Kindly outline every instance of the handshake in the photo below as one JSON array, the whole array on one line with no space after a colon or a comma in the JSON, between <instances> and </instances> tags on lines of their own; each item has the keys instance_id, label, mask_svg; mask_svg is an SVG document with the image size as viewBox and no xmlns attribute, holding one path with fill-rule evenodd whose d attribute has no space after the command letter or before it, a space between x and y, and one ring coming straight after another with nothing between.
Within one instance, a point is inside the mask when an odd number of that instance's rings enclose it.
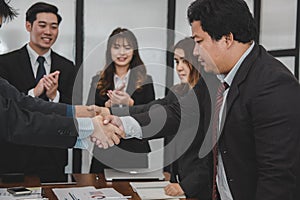
<instances>
[{"instance_id":1,"label":"handshake","mask_svg":"<svg viewBox=\"0 0 300 200\"><path fill-rule=\"evenodd\" d=\"M119 144L121 138L125 138L125 134L123 126L121 121L119 117L111 115L109 109L104 107L100 107L95 105L90 105L92 106L75 106L75 113L76 117L91 117L94 128L93 132L90 136L91 141L100 148L102 148L106 149L115 145Z\"/></svg>"}]
</instances>

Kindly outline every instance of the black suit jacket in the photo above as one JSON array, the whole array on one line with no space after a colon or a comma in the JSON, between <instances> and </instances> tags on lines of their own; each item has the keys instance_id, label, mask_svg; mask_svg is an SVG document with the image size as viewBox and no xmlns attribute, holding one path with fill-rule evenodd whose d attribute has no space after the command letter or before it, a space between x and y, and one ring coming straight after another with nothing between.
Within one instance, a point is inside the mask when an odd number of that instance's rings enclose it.
<instances>
[{"instance_id":1,"label":"black suit jacket","mask_svg":"<svg viewBox=\"0 0 300 200\"><path fill-rule=\"evenodd\" d=\"M67 150L62 149L26 146L7 143L2 145L1 149L9 149L10 155L6 157L7 159L6 172L24 172L28 174L38 174L42 180L51 180L60 179L64 172L64 168L67 163ZM1 56L0 57L0 76L6 79L20 91L26 93L36 85L29 57L26 47L26 45L20 49ZM76 73L73 63L52 51L51 54L51 66L50 73L59 70L60 72L58 89L60 93L60 102L71 104L73 84ZM44 158L48 156L48 160Z\"/></svg>"},{"instance_id":2,"label":"black suit jacket","mask_svg":"<svg viewBox=\"0 0 300 200\"><path fill-rule=\"evenodd\" d=\"M135 105L145 104L155 99L154 86L153 88L152 78L149 74L142 86L142 90L135 90L136 77L133 70L130 74L128 84L126 91L131 97L134 101ZM141 153L145 153L150 152L150 148L147 140L141 140L133 138L128 140L122 140L118 146L108 150L101 150L97 149L98 159L102 159L106 160L105 157L110 158L113 151L119 148L123 149L130 152ZM105 102L109 99L107 95L99 95L99 91L96 87L100 77L101 76L97 75L93 77L87 103L88 105L95 104L99 106L104 106ZM100 162L93 157L91 167L91 172L102 172L104 168L108 168L105 166ZM109 165L118 166L120 165L112 163ZM112 85L112 88L108 88L113 90L115 85ZM126 164L123 165L126 166Z\"/></svg>"},{"instance_id":3,"label":"black suit jacket","mask_svg":"<svg viewBox=\"0 0 300 200\"><path fill-rule=\"evenodd\" d=\"M300 116L300 88L299 83L286 67L267 53L263 47L256 45L241 65L230 87L227 98L226 116L223 120L223 127L219 143L219 149L221 153L230 189L234 199L253 200L264 200L299 199L300 180L299 166L300 126L299 122ZM172 134L174 124L178 123L178 116L189 119L189 116L197 114L187 107L184 101L182 114L178 113L178 105L172 105L164 107L168 117L163 128L168 132L158 132L158 136L164 133ZM142 126L150 123L150 117L144 114L135 116ZM149 129L144 128L143 133L145 136L153 134ZM160 112L153 111L153 116L159 116ZM188 98L181 98L187 102L191 100ZM187 132L190 127L186 128ZM192 121L192 124L197 122Z\"/></svg>"},{"instance_id":4,"label":"black suit jacket","mask_svg":"<svg viewBox=\"0 0 300 200\"><path fill-rule=\"evenodd\" d=\"M1 93L0 98L0 130L1 128L0 142L1 144L6 141L14 143L42 146L49 147L66 148L70 148L74 146L77 139L77 132L76 128L77 122L72 118L59 115L55 114L44 114L40 112L35 111L35 112L30 111L22 106L16 101L10 98L4 98ZM3 153L10 155L7 151ZM1 165L6 165L3 161ZM18 91L12 87L12 90ZM38 101L37 103L32 103L38 105Z\"/></svg>"},{"instance_id":5,"label":"black suit jacket","mask_svg":"<svg viewBox=\"0 0 300 200\"><path fill-rule=\"evenodd\" d=\"M300 126L299 122L300 116L300 88L299 83L286 67L267 53L263 47L256 45L241 65L230 87L227 99L226 117L219 142L219 146L223 161L230 189L234 199L278 200L283 199L290 200L295 199L299 199L299 177Z\"/></svg>"},{"instance_id":6,"label":"black suit jacket","mask_svg":"<svg viewBox=\"0 0 300 200\"><path fill-rule=\"evenodd\" d=\"M182 141L180 137L176 137L170 135L165 137L164 160L167 166L166 170L171 173L171 182L178 182L185 193L187 198L197 198L202 200L211 199L211 190L210 183L211 185L210 174L210 167L208 157L199 160L198 153L200 149L200 145L203 139L204 135L204 129L199 130L193 140L192 138L192 143L187 147L185 142ZM178 99L183 97L190 90L189 85L185 84L179 84L172 87L169 91L165 98L154 100L147 104L134 106L130 107L129 111L131 115L140 113L147 112L156 106L162 106L171 104L178 101ZM205 94L206 87L201 80L197 87L201 87L196 91L204 90L200 92ZM124 115L121 109L119 114ZM204 117L202 112L202 118Z\"/></svg>"}]
</instances>

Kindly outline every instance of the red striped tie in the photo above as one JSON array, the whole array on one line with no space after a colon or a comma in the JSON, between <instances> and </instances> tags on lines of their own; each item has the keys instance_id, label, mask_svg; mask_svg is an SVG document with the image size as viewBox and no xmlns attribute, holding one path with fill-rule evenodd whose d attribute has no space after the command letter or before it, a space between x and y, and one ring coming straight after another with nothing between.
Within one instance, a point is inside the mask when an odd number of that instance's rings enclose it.
<instances>
[{"instance_id":1,"label":"red striped tie","mask_svg":"<svg viewBox=\"0 0 300 200\"><path fill-rule=\"evenodd\" d=\"M216 200L218 199L217 188L216 178L217 174L218 150L217 145L219 121L219 117L220 111L223 101L223 94L225 90L229 87L227 83L225 82L220 84L217 91L215 108L213 121L212 140L214 146L213 149L213 183L212 196L212 200Z\"/></svg>"}]
</instances>

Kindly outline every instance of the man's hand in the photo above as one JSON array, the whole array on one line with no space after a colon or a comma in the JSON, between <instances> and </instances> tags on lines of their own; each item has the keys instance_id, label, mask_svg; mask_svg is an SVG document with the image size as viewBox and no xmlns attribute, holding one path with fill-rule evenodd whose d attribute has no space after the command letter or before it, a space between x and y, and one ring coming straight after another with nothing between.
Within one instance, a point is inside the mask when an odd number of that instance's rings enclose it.
<instances>
[{"instance_id":1,"label":"man's hand","mask_svg":"<svg viewBox=\"0 0 300 200\"><path fill-rule=\"evenodd\" d=\"M94 116L99 115L103 116L103 117L111 114L109 109L105 107L100 107L95 105L91 105L87 107L87 108L89 112L92 112L96 115Z\"/></svg>"},{"instance_id":2,"label":"man's hand","mask_svg":"<svg viewBox=\"0 0 300 200\"><path fill-rule=\"evenodd\" d=\"M166 194L170 196L175 196L184 195L184 192L181 187L178 183L170 183L172 184L168 184L164 189Z\"/></svg>"},{"instance_id":3,"label":"man's hand","mask_svg":"<svg viewBox=\"0 0 300 200\"><path fill-rule=\"evenodd\" d=\"M35 97L39 97L42 93L43 95L44 89L45 91L44 84L44 78L41 78L37 85L35 87L33 91Z\"/></svg>"},{"instance_id":4,"label":"man's hand","mask_svg":"<svg viewBox=\"0 0 300 200\"><path fill-rule=\"evenodd\" d=\"M91 141L95 143L98 147L106 149L106 148L111 147L115 144L119 144L120 142L120 137L125 137L125 134L123 130L118 127L117 127L112 124L103 125L103 117L101 116L97 116L92 119L94 127L94 131L92 135L89 137L91 137Z\"/></svg>"},{"instance_id":5,"label":"man's hand","mask_svg":"<svg viewBox=\"0 0 300 200\"><path fill-rule=\"evenodd\" d=\"M106 116L105 115L103 122L104 125L108 125L109 123L112 124L117 127L123 130L124 130L124 128L122 122L118 116L110 115ZM124 136L123 138L125 138L125 133Z\"/></svg>"},{"instance_id":6,"label":"man's hand","mask_svg":"<svg viewBox=\"0 0 300 200\"><path fill-rule=\"evenodd\" d=\"M44 78L44 86L46 90L46 95L48 98L52 100L56 97L57 93L58 86L59 74L60 72L58 71L56 71L48 75L45 75Z\"/></svg>"},{"instance_id":7,"label":"man's hand","mask_svg":"<svg viewBox=\"0 0 300 200\"><path fill-rule=\"evenodd\" d=\"M86 106L80 105L76 105L75 108L75 117L90 117L90 118L94 117L98 115L103 115L101 116L109 115L110 113L109 109L101 107L94 105Z\"/></svg>"}]
</instances>

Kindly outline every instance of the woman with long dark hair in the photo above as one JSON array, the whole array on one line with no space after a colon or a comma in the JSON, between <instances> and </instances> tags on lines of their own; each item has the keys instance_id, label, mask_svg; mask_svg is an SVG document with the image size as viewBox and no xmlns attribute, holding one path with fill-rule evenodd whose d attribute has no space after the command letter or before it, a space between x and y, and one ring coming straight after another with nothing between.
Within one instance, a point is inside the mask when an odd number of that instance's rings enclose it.
<instances>
[{"instance_id":1,"label":"woman with long dark hair","mask_svg":"<svg viewBox=\"0 0 300 200\"><path fill-rule=\"evenodd\" d=\"M98 76L94 77L91 88L89 93L88 104L94 104L99 106L114 107L114 106L121 107L142 104L146 104L155 99L154 89L151 76L147 75L146 68L139 54L139 52L137 40L133 33L129 30L124 28L116 28L110 35L107 43L106 56L106 62L104 70ZM121 141L120 145L114 148L120 148L127 151L137 153L145 153L150 151L150 150L147 140L130 139ZM101 150L97 149L97 151L102 151L97 153L101 158L97 160L93 157L90 171L96 173L102 172L104 168L113 168L117 166L109 166L105 165L105 154L113 150ZM102 164L99 160L103 160Z\"/></svg>"}]
</instances>

